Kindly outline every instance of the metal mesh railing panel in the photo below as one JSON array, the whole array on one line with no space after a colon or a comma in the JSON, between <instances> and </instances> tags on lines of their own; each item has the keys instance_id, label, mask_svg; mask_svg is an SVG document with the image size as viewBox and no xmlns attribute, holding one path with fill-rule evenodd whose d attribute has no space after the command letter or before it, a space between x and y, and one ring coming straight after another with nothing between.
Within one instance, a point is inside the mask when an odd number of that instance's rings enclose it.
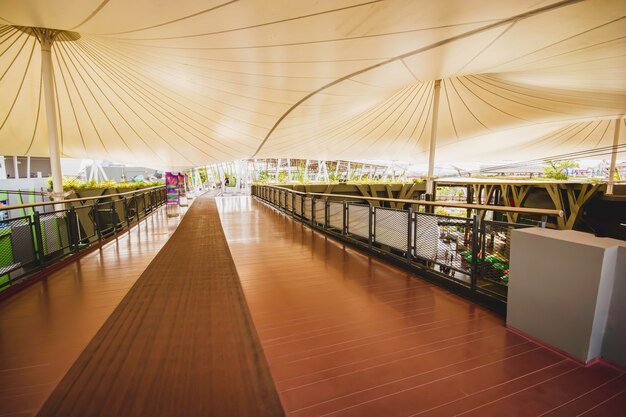
<instances>
[{"instance_id":1,"label":"metal mesh railing panel","mask_svg":"<svg viewBox=\"0 0 626 417\"><path fill-rule=\"evenodd\" d=\"M328 226L335 229L339 231L343 231L343 215L344 207L342 203L333 202L329 202L329 217Z\"/></svg>"},{"instance_id":2,"label":"metal mesh railing panel","mask_svg":"<svg viewBox=\"0 0 626 417\"><path fill-rule=\"evenodd\" d=\"M32 226L28 217L21 217L0 222L0 286L6 285L10 278L10 273L24 268L33 263L36 259Z\"/></svg>"},{"instance_id":3,"label":"metal mesh railing panel","mask_svg":"<svg viewBox=\"0 0 626 417\"><path fill-rule=\"evenodd\" d=\"M286 198L286 207L290 212L293 208L293 194L291 193L287 193Z\"/></svg>"},{"instance_id":4,"label":"metal mesh railing panel","mask_svg":"<svg viewBox=\"0 0 626 417\"><path fill-rule=\"evenodd\" d=\"M415 254L416 258L432 262L431 268L441 273L469 283L471 274L473 219L448 216L440 216L421 213L415 213L414 229L415 237Z\"/></svg>"},{"instance_id":5,"label":"metal mesh railing panel","mask_svg":"<svg viewBox=\"0 0 626 417\"><path fill-rule=\"evenodd\" d=\"M55 212L49 213L41 214L40 219L43 243L44 255L54 254L64 249L69 247L68 224L66 214L65 212Z\"/></svg>"},{"instance_id":6,"label":"metal mesh railing panel","mask_svg":"<svg viewBox=\"0 0 626 417\"><path fill-rule=\"evenodd\" d=\"M484 290L496 293L502 296L506 296L509 279L510 247L512 230L518 228L532 227L532 225L526 225L505 223L492 221L484 221L481 226L479 242L481 246L479 254L477 258L478 278L478 287Z\"/></svg>"},{"instance_id":7,"label":"metal mesh railing panel","mask_svg":"<svg viewBox=\"0 0 626 417\"><path fill-rule=\"evenodd\" d=\"M348 234L361 237L367 239L369 235L369 206L358 205L354 204L348 204L348 215L347 230Z\"/></svg>"},{"instance_id":8,"label":"metal mesh railing panel","mask_svg":"<svg viewBox=\"0 0 626 417\"><path fill-rule=\"evenodd\" d=\"M304 212L303 217L308 220L312 220L312 198L308 197L304 197Z\"/></svg>"},{"instance_id":9,"label":"metal mesh railing panel","mask_svg":"<svg viewBox=\"0 0 626 417\"><path fill-rule=\"evenodd\" d=\"M408 241L408 211L393 210L375 207L374 210L374 242L380 244L386 245L400 250L405 252L409 249L407 247Z\"/></svg>"},{"instance_id":10,"label":"metal mesh railing panel","mask_svg":"<svg viewBox=\"0 0 626 417\"><path fill-rule=\"evenodd\" d=\"M295 203L295 213L300 216L302 215L302 198L300 195L296 195L295 198L294 205Z\"/></svg>"},{"instance_id":11,"label":"metal mesh railing panel","mask_svg":"<svg viewBox=\"0 0 626 417\"><path fill-rule=\"evenodd\" d=\"M325 201L320 199L316 199L315 202L315 211L314 209L315 215L314 213L315 222L320 225L324 225L325 223Z\"/></svg>"}]
</instances>

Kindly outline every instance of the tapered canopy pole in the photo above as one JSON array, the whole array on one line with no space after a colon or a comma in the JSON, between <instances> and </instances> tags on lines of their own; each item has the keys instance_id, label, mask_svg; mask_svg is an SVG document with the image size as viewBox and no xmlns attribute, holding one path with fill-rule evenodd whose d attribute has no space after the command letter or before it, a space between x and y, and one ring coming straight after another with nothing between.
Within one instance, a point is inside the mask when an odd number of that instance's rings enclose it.
<instances>
[{"instance_id":1,"label":"tapered canopy pole","mask_svg":"<svg viewBox=\"0 0 626 417\"><path fill-rule=\"evenodd\" d=\"M607 187L607 194L613 194L614 183L615 177L615 171L618 148L620 137L620 130L622 122L622 117L615 120L614 135L610 166L609 171L609 175Z\"/></svg>"},{"instance_id":2,"label":"tapered canopy pole","mask_svg":"<svg viewBox=\"0 0 626 417\"><path fill-rule=\"evenodd\" d=\"M434 87L433 105L432 112L432 119L431 136L429 148L429 153L426 192L432 197L434 193L434 175L435 155L437 139L438 114L439 106L439 101L441 80L435 80Z\"/></svg>"},{"instance_id":3,"label":"tapered canopy pole","mask_svg":"<svg viewBox=\"0 0 626 417\"><path fill-rule=\"evenodd\" d=\"M52 46L58 31L50 29L40 28L33 28L41 45L42 71L43 89L48 131L48 139L50 158L52 181L53 199L58 200L63 200L63 192L60 143L59 139L57 123L57 113L53 77L53 69L51 51Z\"/></svg>"}]
</instances>

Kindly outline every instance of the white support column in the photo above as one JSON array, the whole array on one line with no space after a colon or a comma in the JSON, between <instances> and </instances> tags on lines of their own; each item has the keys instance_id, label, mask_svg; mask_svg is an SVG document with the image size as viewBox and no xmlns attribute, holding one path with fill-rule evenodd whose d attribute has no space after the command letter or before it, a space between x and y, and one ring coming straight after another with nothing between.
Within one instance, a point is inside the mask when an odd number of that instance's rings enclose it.
<instances>
[{"instance_id":1,"label":"white support column","mask_svg":"<svg viewBox=\"0 0 626 417\"><path fill-rule=\"evenodd\" d=\"M278 183L279 175L279 171L281 160L282 159L278 158L276 164L276 183Z\"/></svg>"},{"instance_id":2,"label":"white support column","mask_svg":"<svg viewBox=\"0 0 626 417\"><path fill-rule=\"evenodd\" d=\"M53 77L53 69L51 52L51 48L58 31L47 29L38 29L36 33L41 44L42 64L42 74L47 123L50 160L52 175L53 191L52 195L53 199L58 200L63 199L63 190L61 164L60 156L61 154L57 123L57 113L54 86Z\"/></svg>"},{"instance_id":3,"label":"white support column","mask_svg":"<svg viewBox=\"0 0 626 417\"><path fill-rule=\"evenodd\" d=\"M29 156L27 156L27 163L26 178L30 179L31 175L30 176L31 168L31 157Z\"/></svg>"},{"instance_id":4,"label":"white support column","mask_svg":"<svg viewBox=\"0 0 626 417\"><path fill-rule=\"evenodd\" d=\"M6 165L4 156L0 156L0 180L5 179L6 179Z\"/></svg>"},{"instance_id":5,"label":"white support column","mask_svg":"<svg viewBox=\"0 0 626 417\"><path fill-rule=\"evenodd\" d=\"M20 178L19 173L18 159L17 156L13 156L14 175L15 179L19 179Z\"/></svg>"},{"instance_id":6,"label":"white support column","mask_svg":"<svg viewBox=\"0 0 626 417\"><path fill-rule=\"evenodd\" d=\"M308 180L308 175L309 163L309 159L306 159L305 165L303 178L305 181Z\"/></svg>"},{"instance_id":7,"label":"white support column","mask_svg":"<svg viewBox=\"0 0 626 417\"><path fill-rule=\"evenodd\" d=\"M103 180L104 181L108 181L108 177L102 166L102 161L98 161L98 166L97 164L100 173L101 173Z\"/></svg>"},{"instance_id":8,"label":"white support column","mask_svg":"<svg viewBox=\"0 0 626 417\"><path fill-rule=\"evenodd\" d=\"M614 183L616 162L620 137L620 130L622 122L622 118L621 117L615 120L614 135L610 166L609 171L609 175L606 194L613 194Z\"/></svg>"},{"instance_id":9,"label":"white support column","mask_svg":"<svg viewBox=\"0 0 626 417\"><path fill-rule=\"evenodd\" d=\"M291 158L288 158L288 182L291 182L292 180L292 173Z\"/></svg>"},{"instance_id":10,"label":"white support column","mask_svg":"<svg viewBox=\"0 0 626 417\"><path fill-rule=\"evenodd\" d=\"M441 80L435 80L434 87L434 95L433 99L431 136L429 148L429 158L428 163L427 184L426 191L431 197L434 193L434 173L435 155L437 139L438 113L439 107L439 101Z\"/></svg>"}]
</instances>

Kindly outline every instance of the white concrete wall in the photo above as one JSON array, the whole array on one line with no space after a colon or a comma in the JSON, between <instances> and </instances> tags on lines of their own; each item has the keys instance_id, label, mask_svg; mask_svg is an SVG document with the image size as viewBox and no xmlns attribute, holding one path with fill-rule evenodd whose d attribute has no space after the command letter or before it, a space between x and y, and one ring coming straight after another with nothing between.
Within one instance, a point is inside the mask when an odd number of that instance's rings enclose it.
<instances>
[{"instance_id":1,"label":"white concrete wall","mask_svg":"<svg viewBox=\"0 0 626 417\"><path fill-rule=\"evenodd\" d=\"M617 258L615 276L615 281L606 325L603 340L602 356L608 360L626 367L626 247L617 247Z\"/></svg>"},{"instance_id":2,"label":"white concrete wall","mask_svg":"<svg viewBox=\"0 0 626 417\"><path fill-rule=\"evenodd\" d=\"M626 292L616 293L615 286L623 285L626 275L618 276L623 267L621 253L626 247L626 242L604 238L598 238L587 233L534 228L514 230L512 235L507 317L507 324L549 344L585 362L602 355L606 345L604 330L611 322L613 338L609 337L609 343L615 343L623 333L626 322L618 318L626 303ZM609 308L614 302L621 307Z\"/></svg>"}]
</instances>

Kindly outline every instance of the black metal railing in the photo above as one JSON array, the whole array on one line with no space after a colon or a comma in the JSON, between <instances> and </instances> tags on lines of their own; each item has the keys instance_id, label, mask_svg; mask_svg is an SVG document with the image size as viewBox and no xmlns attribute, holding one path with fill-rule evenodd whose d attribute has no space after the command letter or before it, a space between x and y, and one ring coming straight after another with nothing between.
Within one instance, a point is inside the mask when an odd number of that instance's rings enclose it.
<instances>
[{"instance_id":1,"label":"black metal railing","mask_svg":"<svg viewBox=\"0 0 626 417\"><path fill-rule=\"evenodd\" d=\"M548 216L558 216L563 214L556 210L550 210L408 200L312 193L304 193L277 186L258 185L251 188L253 195L312 227L367 250L410 269L418 270L421 275L481 301L493 308L503 311L507 297L511 229L537 226L544 227ZM537 219L527 224L507 223L483 219L486 211L518 212ZM459 216L433 213L433 208L438 206L463 209L459 211ZM393 203L404 208L392 208L375 205L383 202Z\"/></svg>"},{"instance_id":2,"label":"black metal railing","mask_svg":"<svg viewBox=\"0 0 626 417\"><path fill-rule=\"evenodd\" d=\"M166 199L165 186L158 186L130 192L54 202L42 202L4 207L6 213L17 213L27 208L33 214L0 219L0 292L66 257L80 252L110 237L125 231L164 204Z\"/></svg>"}]
</instances>

